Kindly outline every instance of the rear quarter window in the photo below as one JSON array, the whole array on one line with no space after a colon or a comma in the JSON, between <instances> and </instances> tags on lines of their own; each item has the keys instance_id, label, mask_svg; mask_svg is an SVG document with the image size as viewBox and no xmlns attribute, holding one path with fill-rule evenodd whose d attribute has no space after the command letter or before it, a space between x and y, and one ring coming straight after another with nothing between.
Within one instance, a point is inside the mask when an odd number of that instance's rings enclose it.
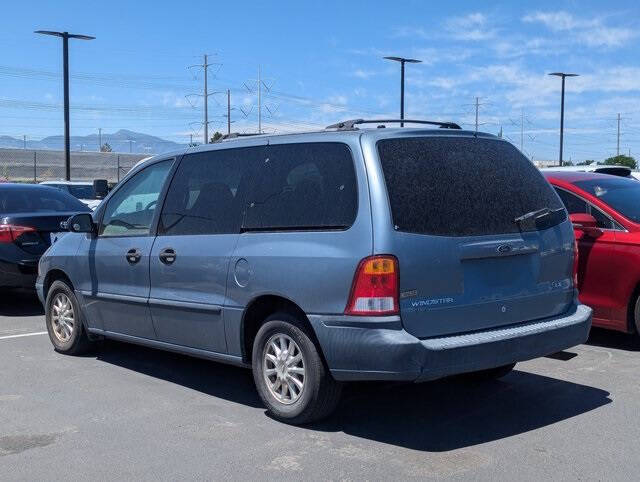
<instances>
[{"instance_id":1,"label":"rear quarter window","mask_svg":"<svg viewBox=\"0 0 640 482\"><path fill-rule=\"evenodd\" d=\"M424 234L447 236L473 236L514 233L527 229L515 223L515 218L529 212L545 208L555 210L563 207L556 194L534 165L513 146L504 141L481 137L424 137L378 140L377 147L387 187L395 230ZM564 212L553 221L557 224L567 218Z\"/></svg>"}]
</instances>

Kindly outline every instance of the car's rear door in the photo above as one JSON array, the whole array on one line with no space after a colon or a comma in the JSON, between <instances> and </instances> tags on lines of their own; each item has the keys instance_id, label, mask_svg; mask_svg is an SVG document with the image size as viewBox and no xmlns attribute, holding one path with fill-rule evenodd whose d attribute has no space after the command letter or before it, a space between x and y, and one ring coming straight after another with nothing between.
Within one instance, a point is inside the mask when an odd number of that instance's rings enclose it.
<instances>
[{"instance_id":1,"label":"car's rear door","mask_svg":"<svg viewBox=\"0 0 640 482\"><path fill-rule=\"evenodd\" d=\"M388 228L384 218L379 221L381 233L389 232L377 241L376 253L387 239L385 247L398 256L400 279L400 311L405 330L421 338L468 332L550 317L566 311L573 303L572 264L573 238L571 226L559 199L535 167L509 143L495 138L467 135L434 135L383 138L377 142L377 149L387 189L392 224ZM519 217L540 210L550 210L527 216L519 221Z\"/></svg>"},{"instance_id":2,"label":"car's rear door","mask_svg":"<svg viewBox=\"0 0 640 482\"><path fill-rule=\"evenodd\" d=\"M260 161L264 146L216 150L190 154L183 157L169 188L160 219L157 237L151 253L150 270L150 307L158 339L167 343L221 353L226 352L223 308L226 304L227 276L230 258L237 243L245 205L245 195L249 180L248 163Z\"/></svg>"}]
</instances>

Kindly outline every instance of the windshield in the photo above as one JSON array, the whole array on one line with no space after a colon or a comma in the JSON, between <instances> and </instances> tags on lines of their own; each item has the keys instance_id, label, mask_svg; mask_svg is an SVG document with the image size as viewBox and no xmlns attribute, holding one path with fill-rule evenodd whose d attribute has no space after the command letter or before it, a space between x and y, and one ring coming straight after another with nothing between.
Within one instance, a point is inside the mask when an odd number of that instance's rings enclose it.
<instances>
[{"instance_id":1,"label":"windshield","mask_svg":"<svg viewBox=\"0 0 640 482\"><path fill-rule=\"evenodd\" d=\"M96 199L95 192L92 185L67 185L68 188L71 195L78 199Z\"/></svg>"},{"instance_id":2,"label":"windshield","mask_svg":"<svg viewBox=\"0 0 640 482\"><path fill-rule=\"evenodd\" d=\"M55 188L35 187L0 189L0 215L11 213L54 212L86 212L91 210L88 207L73 197Z\"/></svg>"},{"instance_id":3,"label":"windshield","mask_svg":"<svg viewBox=\"0 0 640 482\"><path fill-rule=\"evenodd\" d=\"M576 186L601 200L627 218L635 222L640 222L640 182L634 180L618 177L612 177L607 179L601 178L585 181L579 181L573 182Z\"/></svg>"}]
</instances>

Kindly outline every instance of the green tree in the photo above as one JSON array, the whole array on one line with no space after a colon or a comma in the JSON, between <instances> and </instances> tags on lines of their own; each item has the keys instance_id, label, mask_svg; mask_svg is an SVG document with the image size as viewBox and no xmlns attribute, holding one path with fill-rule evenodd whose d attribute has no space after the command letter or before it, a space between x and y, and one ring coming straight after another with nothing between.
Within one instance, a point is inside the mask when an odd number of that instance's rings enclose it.
<instances>
[{"instance_id":1,"label":"green tree","mask_svg":"<svg viewBox=\"0 0 640 482\"><path fill-rule=\"evenodd\" d=\"M223 137L223 134L217 131L212 135L211 142L216 142L219 140Z\"/></svg>"},{"instance_id":2,"label":"green tree","mask_svg":"<svg viewBox=\"0 0 640 482\"><path fill-rule=\"evenodd\" d=\"M109 143L105 143L100 147L100 151L103 152L112 152L112 149Z\"/></svg>"},{"instance_id":3,"label":"green tree","mask_svg":"<svg viewBox=\"0 0 640 482\"><path fill-rule=\"evenodd\" d=\"M584 160L586 161L582 161L575 164L578 166L582 166L586 165L595 164L595 161L593 160Z\"/></svg>"},{"instance_id":4,"label":"green tree","mask_svg":"<svg viewBox=\"0 0 640 482\"><path fill-rule=\"evenodd\" d=\"M609 165L620 165L629 167L634 170L637 166L636 160L632 157L624 155L618 155L605 159L604 164Z\"/></svg>"}]
</instances>

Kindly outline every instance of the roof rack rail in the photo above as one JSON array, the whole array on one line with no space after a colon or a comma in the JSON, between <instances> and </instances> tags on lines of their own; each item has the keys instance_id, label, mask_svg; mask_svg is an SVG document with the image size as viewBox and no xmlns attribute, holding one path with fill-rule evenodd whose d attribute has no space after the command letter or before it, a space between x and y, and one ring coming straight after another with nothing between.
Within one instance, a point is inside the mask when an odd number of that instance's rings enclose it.
<instances>
[{"instance_id":1,"label":"roof rack rail","mask_svg":"<svg viewBox=\"0 0 640 482\"><path fill-rule=\"evenodd\" d=\"M254 136L263 135L263 133L244 133L235 132L231 133L222 135L219 139L220 141L223 140L231 139L241 137L249 137Z\"/></svg>"},{"instance_id":2,"label":"roof rack rail","mask_svg":"<svg viewBox=\"0 0 640 482\"><path fill-rule=\"evenodd\" d=\"M398 119L374 119L370 120L362 119L351 119L327 126L326 129L349 130L356 129L355 125L364 124L373 124L380 123L378 124L391 123L403 123L424 124L438 126L441 128L454 129L462 129L458 124L451 122L444 122L424 120Z\"/></svg>"}]
</instances>

